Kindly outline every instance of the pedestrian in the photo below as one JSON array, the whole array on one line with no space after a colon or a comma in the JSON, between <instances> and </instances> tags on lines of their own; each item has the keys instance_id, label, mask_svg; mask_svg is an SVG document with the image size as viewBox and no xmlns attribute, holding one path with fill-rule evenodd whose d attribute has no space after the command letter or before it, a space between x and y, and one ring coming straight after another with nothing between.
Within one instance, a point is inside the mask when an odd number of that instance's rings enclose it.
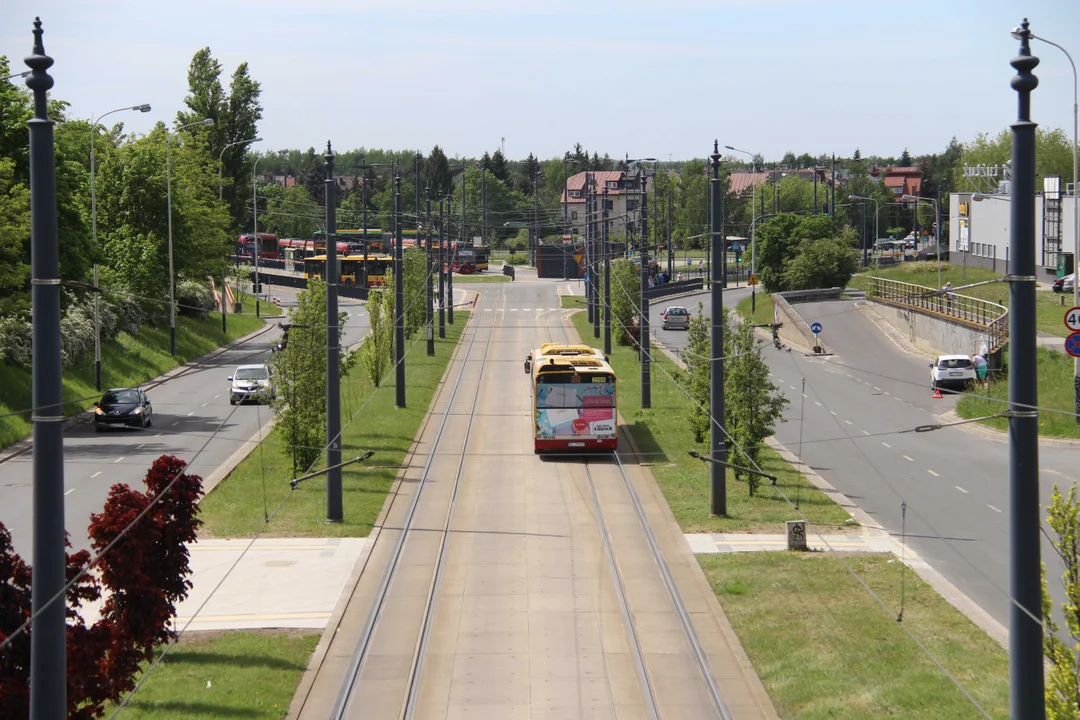
<instances>
[{"instance_id":1,"label":"pedestrian","mask_svg":"<svg viewBox=\"0 0 1080 720\"><path fill-rule=\"evenodd\" d=\"M981 354L977 354L973 357L972 361L975 371L977 381L981 384L985 382L988 372L988 366L985 358Z\"/></svg>"},{"instance_id":2,"label":"pedestrian","mask_svg":"<svg viewBox=\"0 0 1080 720\"><path fill-rule=\"evenodd\" d=\"M942 289L945 293L947 312L951 314L953 303L954 289L950 282L947 281Z\"/></svg>"}]
</instances>

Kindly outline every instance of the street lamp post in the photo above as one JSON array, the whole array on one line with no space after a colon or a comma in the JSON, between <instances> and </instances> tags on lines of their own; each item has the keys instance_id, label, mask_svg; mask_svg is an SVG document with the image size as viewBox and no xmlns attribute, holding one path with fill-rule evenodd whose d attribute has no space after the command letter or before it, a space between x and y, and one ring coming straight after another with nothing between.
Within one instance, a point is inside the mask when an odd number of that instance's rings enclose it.
<instances>
[{"instance_id":1,"label":"street lamp post","mask_svg":"<svg viewBox=\"0 0 1080 720\"><path fill-rule=\"evenodd\" d=\"M865 209L865 202L872 202L875 204L874 223L874 240L877 241L880 236L877 222L878 220L878 210L880 210L880 203L876 199L863 196L853 195L849 195L849 200L860 200L864 202ZM864 229L864 266L868 266L868 244L865 238L865 227Z\"/></svg>"},{"instance_id":2,"label":"street lamp post","mask_svg":"<svg viewBox=\"0 0 1080 720\"><path fill-rule=\"evenodd\" d=\"M219 201L223 200L223 155L230 147L250 143L261 142L263 138L259 137L252 138L238 141L225 145L219 155L219 183Z\"/></svg>"},{"instance_id":3,"label":"street lamp post","mask_svg":"<svg viewBox=\"0 0 1080 720\"><path fill-rule=\"evenodd\" d=\"M259 259L261 249L257 229L257 164L262 158L260 157L255 159L253 166L253 177L252 181L253 191L253 252L255 283L255 310L256 317L260 317L260 305L261 283L259 275ZM331 242L336 243L336 236L331 239L329 227L327 233L327 244L328 248L327 261L329 268L329 246Z\"/></svg>"},{"instance_id":4,"label":"street lamp post","mask_svg":"<svg viewBox=\"0 0 1080 720\"><path fill-rule=\"evenodd\" d=\"M111 114L124 111L150 112L151 107L148 103L135 106L119 108L103 114L91 120L90 157L90 188L92 211L92 238L95 254L98 253L96 226L95 163L95 143L97 126L103 118ZM102 390L102 371L100 325L100 301L98 289L98 275L99 267L96 261L93 268L94 305L95 343L95 379L97 392ZM25 75L30 73L20 73Z\"/></svg>"},{"instance_id":5,"label":"street lamp post","mask_svg":"<svg viewBox=\"0 0 1080 720\"><path fill-rule=\"evenodd\" d=\"M751 286L752 314L756 311L756 244L754 236L754 230L753 213L755 208L756 198L756 187L757 183L756 174L756 156L750 152L727 145L725 149L750 156L752 161L752 195L751 212L752 220L750 228L751 258L751 276L755 278L755 284ZM725 265L726 263L726 252L725 254Z\"/></svg>"},{"instance_id":6,"label":"street lamp post","mask_svg":"<svg viewBox=\"0 0 1080 720\"><path fill-rule=\"evenodd\" d=\"M940 207L937 200L933 198L927 198L908 194L902 195L902 200L906 202L914 202L918 203L919 201L932 203L935 209L935 235L934 239L935 245L935 255L937 266L938 289L941 290L941 258L940 256L941 244L939 239L941 231L940 214Z\"/></svg>"},{"instance_id":7,"label":"street lamp post","mask_svg":"<svg viewBox=\"0 0 1080 720\"><path fill-rule=\"evenodd\" d=\"M196 126L211 126L215 123L211 117L205 119L180 126L170 134L167 130L165 135L167 147L167 209L168 231L170 321L170 352L174 357L176 353L175 306L175 295L172 224L171 203L171 141L172 135L186 128Z\"/></svg>"},{"instance_id":8,"label":"street lamp post","mask_svg":"<svg viewBox=\"0 0 1080 720\"><path fill-rule=\"evenodd\" d=\"M1031 39L1039 40L1057 48L1064 53L1070 64L1074 77L1074 110L1073 175L1074 247L1074 273L1077 272L1080 261L1080 164L1078 164L1078 97L1080 97L1080 81L1078 77L1076 65L1072 57L1065 48L1058 44L1045 38L1038 36L1028 31ZM1075 357L1074 365L1075 422L1080 424L1080 357ZM1074 306L1080 306L1080 285L1074 281ZM1011 33L1016 40L1021 38L1022 29L1018 28Z\"/></svg>"}]
</instances>

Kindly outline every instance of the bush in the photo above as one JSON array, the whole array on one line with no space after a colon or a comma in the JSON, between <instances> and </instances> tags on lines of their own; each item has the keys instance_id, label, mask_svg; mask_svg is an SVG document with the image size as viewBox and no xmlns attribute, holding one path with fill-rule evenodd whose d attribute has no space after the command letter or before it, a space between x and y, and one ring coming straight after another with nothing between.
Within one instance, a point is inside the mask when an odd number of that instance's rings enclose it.
<instances>
[{"instance_id":1,"label":"bush","mask_svg":"<svg viewBox=\"0 0 1080 720\"><path fill-rule=\"evenodd\" d=\"M75 364L84 357L92 353L95 345L95 330L92 306L84 300L68 306L61 319L61 354L63 366L69 367Z\"/></svg>"},{"instance_id":2,"label":"bush","mask_svg":"<svg viewBox=\"0 0 1080 720\"><path fill-rule=\"evenodd\" d=\"M191 315L202 318L215 308L215 304L212 291L207 283L190 280L182 280L175 289L175 301L178 315Z\"/></svg>"},{"instance_id":3,"label":"bush","mask_svg":"<svg viewBox=\"0 0 1080 720\"><path fill-rule=\"evenodd\" d=\"M858 264L859 254L851 245L848 239L842 237L803 241L796 257L786 264L782 277L784 286L790 290L797 290L836 287L846 287Z\"/></svg>"},{"instance_id":4,"label":"bush","mask_svg":"<svg viewBox=\"0 0 1080 720\"><path fill-rule=\"evenodd\" d=\"M28 366L31 362L32 328L31 322L25 318L15 317L0 317L0 359L15 366Z\"/></svg>"},{"instance_id":5,"label":"bush","mask_svg":"<svg viewBox=\"0 0 1080 720\"><path fill-rule=\"evenodd\" d=\"M525 255L519 255L511 255L506 258L504 262L509 265L528 265L528 257Z\"/></svg>"}]
</instances>

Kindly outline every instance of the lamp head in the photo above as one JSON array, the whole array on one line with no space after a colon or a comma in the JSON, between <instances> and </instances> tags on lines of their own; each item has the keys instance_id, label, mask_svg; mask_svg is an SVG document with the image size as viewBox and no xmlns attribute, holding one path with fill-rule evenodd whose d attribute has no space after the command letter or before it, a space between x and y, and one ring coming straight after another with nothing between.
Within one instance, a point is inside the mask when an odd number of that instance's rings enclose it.
<instances>
[{"instance_id":1,"label":"lamp head","mask_svg":"<svg viewBox=\"0 0 1080 720\"><path fill-rule=\"evenodd\" d=\"M918 197L913 195L908 194L904 194L901 199L905 202L913 202L918 200Z\"/></svg>"},{"instance_id":2,"label":"lamp head","mask_svg":"<svg viewBox=\"0 0 1080 720\"><path fill-rule=\"evenodd\" d=\"M1010 33L1012 38L1019 40L1023 39L1023 29L1020 27L1015 27Z\"/></svg>"},{"instance_id":3,"label":"lamp head","mask_svg":"<svg viewBox=\"0 0 1080 720\"><path fill-rule=\"evenodd\" d=\"M151 104L143 104L138 106L133 107L132 110L136 110L143 113L149 112L151 109Z\"/></svg>"},{"instance_id":4,"label":"lamp head","mask_svg":"<svg viewBox=\"0 0 1080 720\"><path fill-rule=\"evenodd\" d=\"M255 137L257 138L253 138L250 142L254 143L257 142L261 142L263 139L260 137Z\"/></svg>"},{"instance_id":5,"label":"lamp head","mask_svg":"<svg viewBox=\"0 0 1080 720\"><path fill-rule=\"evenodd\" d=\"M213 118L207 118L194 124L204 126L211 126L215 124Z\"/></svg>"},{"instance_id":6,"label":"lamp head","mask_svg":"<svg viewBox=\"0 0 1080 720\"><path fill-rule=\"evenodd\" d=\"M971 199L976 202L980 202L984 200L986 196L984 194L980 193L974 193Z\"/></svg>"},{"instance_id":7,"label":"lamp head","mask_svg":"<svg viewBox=\"0 0 1080 720\"><path fill-rule=\"evenodd\" d=\"M866 198L856 195L852 194L847 198L850 200L861 200L866 199Z\"/></svg>"}]
</instances>

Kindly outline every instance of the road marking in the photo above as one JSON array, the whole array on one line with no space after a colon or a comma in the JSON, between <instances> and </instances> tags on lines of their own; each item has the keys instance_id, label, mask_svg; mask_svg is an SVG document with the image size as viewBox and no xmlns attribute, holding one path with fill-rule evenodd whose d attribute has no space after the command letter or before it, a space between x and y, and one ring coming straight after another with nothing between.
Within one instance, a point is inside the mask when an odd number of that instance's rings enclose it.
<instances>
[{"instance_id":1,"label":"road marking","mask_svg":"<svg viewBox=\"0 0 1080 720\"><path fill-rule=\"evenodd\" d=\"M803 393L802 392L802 397L806 398L810 397L807 394Z\"/></svg>"},{"instance_id":2,"label":"road marking","mask_svg":"<svg viewBox=\"0 0 1080 720\"><path fill-rule=\"evenodd\" d=\"M219 399L221 397L220 393L219 395L215 395L214 398L215 399Z\"/></svg>"},{"instance_id":3,"label":"road marking","mask_svg":"<svg viewBox=\"0 0 1080 720\"><path fill-rule=\"evenodd\" d=\"M102 473L102 471L98 471L91 475L91 479L93 479L101 475Z\"/></svg>"},{"instance_id":4,"label":"road marking","mask_svg":"<svg viewBox=\"0 0 1080 720\"><path fill-rule=\"evenodd\" d=\"M861 431L864 435L869 436L870 434L872 434L867 431L863 430Z\"/></svg>"},{"instance_id":5,"label":"road marking","mask_svg":"<svg viewBox=\"0 0 1080 720\"><path fill-rule=\"evenodd\" d=\"M170 426L174 426L180 422L180 420L176 420L170 424Z\"/></svg>"},{"instance_id":6,"label":"road marking","mask_svg":"<svg viewBox=\"0 0 1080 720\"><path fill-rule=\"evenodd\" d=\"M113 464L117 464L121 462L125 459L125 456L122 456L113 462Z\"/></svg>"},{"instance_id":7,"label":"road marking","mask_svg":"<svg viewBox=\"0 0 1080 720\"><path fill-rule=\"evenodd\" d=\"M200 406L202 407L206 407L208 404L209 403L204 403Z\"/></svg>"},{"instance_id":8,"label":"road marking","mask_svg":"<svg viewBox=\"0 0 1080 720\"><path fill-rule=\"evenodd\" d=\"M793 390L797 389L793 386L789 385L789 388Z\"/></svg>"},{"instance_id":9,"label":"road marking","mask_svg":"<svg viewBox=\"0 0 1080 720\"><path fill-rule=\"evenodd\" d=\"M814 401L815 405L819 406L820 408L822 405L823 404L817 401Z\"/></svg>"},{"instance_id":10,"label":"road marking","mask_svg":"<svg viewBox=\"0 0 1080 720\"><path fill-rule=\"evenodd\" d=\"M194 411L188 413L188 416L193 416L195 414Z\"/></svg>"},{"instance_id":11,"label":"road marking","mask_svg":"<svg viewBox=\"0 0 1080 720\"><path fill-rule=\"evenodd\" d=\"M934 471L928 469L927 472L935 477L940 477L940 475Z\"/></svg>"},{"instance_id":12,"label":"road marking","mask_svg":"<svg viewBox=\"0 0 1080 720\"><path fill-rule=\"evenodd\" d=\"M998 513L1002 513L1002 510L1001 510L993 505L988 504L987 507L994 511Z\"/></svg>"},{"instance_id":13,"label":"road marking","mask_svg":"<svg viewBox=\"0 0 1080 720\"><path fill-rule=\"evenodd\" d=\"M907 455L902 455L905 459L911 462L914 462L914 459L911 457Z\"/></svg>"},{"instance_id":14,"label":"road marking","mask_svg":"<svg viewBox=\"0 0 1080 720\"><path fill-rule=\"evenodd\" d=\"M530 312L533 310L530 308L526 308L522 309L522 312Z\"/></svg>"},{"instance_id":15,"label":"road marking","mask_svg":"<svg viewBox=\"0 0 1080 720\"><path fill-rule=\"evenodd\" d=\"M137 450L141 449L144 447L145 443L140 443L134 448Z\"/></svg>"},{"instance_id":16,"label":"road marking","mask_svg":"<svg viewBox=\"0 0 1080 720\"><path fill-rule=\"evenodd\" d=\"M958 486L954 486L956 489L965 494L969 494L969 491L968 491L962 487L957 485Z\"/></svg>"},{"instance_id":17,"label":"road marking","mask_svg":"<svg viewBox=\"0 0 1080 720\"><path fill-rule=\"evenodd\" d=\"M844 422L849 425L851 425L854 423L850 422L852 421L846 420Z\"/></svg>"},{"instance_id":18,"label":"road marking","mask_svg":"<svg viewBox=\"0 0 1080 720\"><path fill-rule=\"evenodd\" d=\"M884 442L880 443L885 447L887 448L891 448L891 447L888 443Z\"/></svg>"},{"instance_id":19,"label":"road marking","mask_svg":"<svg viewBox=\"0 0 1080 720\"><path fill-rule=\"evenodd\" d=\"M64 494L66 497L75 491L75 488L74 488L67 490Z\"/></svg>"},{"instance_id":20,"label":"road marking","mask_svg":"<svg viewBox=\"0 0 1080 720\"><path fill-rule=\"evenodd\" d=\"M838 414L834 411L830 411L830 413L834 416L835 416Z\"/></svg>"},{"instance_id":21,"label":"road marking","mask_svg":"<svg viewBox=\"0 0 1080 720\"><path fill-rule=\"evenodd\" d=\"M158 433L154 436L156 437L160 437L163 436L164 433Z\"/></svg>"},{"instance_id":22,"label":"road marking","mask_svg":"<svg viewBox=\"0 0 1080 720\"><path fill-rule=\"evenodd\" d=\"M899 397L894 396L893 399L897 401L903 402L903 400Z\"/></svg>"},{"instance_id":23,"label":"road marking","mask_svg":"<svg viewBox=\"0 0 1080 720\"><path fill-rule=\"evenodd\" d=\"M873 387L873 388L875 391L882 392L880 388L876 386Z\"/></svg>"}]
</instances>

